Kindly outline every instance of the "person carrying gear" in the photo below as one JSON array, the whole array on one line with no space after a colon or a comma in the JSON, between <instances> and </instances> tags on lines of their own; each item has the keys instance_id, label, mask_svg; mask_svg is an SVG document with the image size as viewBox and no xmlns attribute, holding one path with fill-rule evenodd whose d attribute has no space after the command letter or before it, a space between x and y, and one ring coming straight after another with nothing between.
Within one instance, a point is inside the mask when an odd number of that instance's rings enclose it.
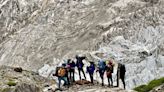
<instances>
[{"instance_id":1,"label":"person carrying gear","mask_svg":"<svg viewBox=\"0 0 164 92\"><path fill-rule=\"evenodd\" d=\"M126 69L124 64L118 63L117 76L117 88L119 85L119 79L121 79L124 86L124 90L125 89L125 85L126 87L125 82L125 75Z\"/></svg>"},{"instance_id":2,"label":"person carrying gear","mask_svg":"<svg viewBox=\"0 0 164 92\"><path fill-rule=\"evenodd\" d=\"M56 70L55 74L53 74L53 76L57 76L58 78L58 89L61 89L61 82L63 79L64 83L64 86L68 86L69 88L68 77L67 79L68 72L66 68L64 67L67 65L63 64L62 65L61 67L57 67Z\"/></svg>"},{"instance_id":3,"label":"person carrying gear","mask_svg":"<svg viewBox=\"0 0 164 92\"><path fill-rule=\"evenodd\" d=\"M90 62L90 66L87 66L87 72L89 73L91 82L93 85L93 76L95 69L95 67L94 62Z\"/></svg>"},{"instance_id":4,"label":"person carrying gear","mask_svg":"<svg viewBox=\"0 0 164 92\"><path fill-rule=\"evenodd\" d=\"M113 86L112 74L113 72L113 65L112 61L109 61L106 67L106 73L108 81L108 86L110 86L108 87ZM110 83L110 79L111 81L111 86Z\"/></svg>"},{"instance_id":5,"label":"person carrying gear","mask_svg":"<svg viewBox=\"0 0 164 92\"><path fill-rule=\"evenodd\" d=\"M79 78L81 81L81 73L79 72L82 72L84 76L85 80L86 78L85 73L83 69L84 64L82 60L83 60L87 57L79 57L77 54L76 56L76 61L77 59L76 65L78 69L79 74Z\"/></svg>"},{"instance_id":6,"label":"person carrying gear","mask_svg":"<svg viewBox=\"0 0 164 92\"><path fill-rule=\"evenodd\" d=\"M76 64L75 63L72 59L71 62L69 64L70 67L69 72L69 77L71 81L75 82L75 68Z\"/></svg>"},{"instance_id":7,"label":"person carrying gear","mask_svg":"<svg viewBox=\"0 0 164 92\"><path fill-rule=\"evenodd\" d=\"M106 64L104 60L99 60L98 65L98 70L96 71L99 71L100 76L102 80L102 86L104 86L104 75L106 68Z\"/></svg>"}]
</instances>

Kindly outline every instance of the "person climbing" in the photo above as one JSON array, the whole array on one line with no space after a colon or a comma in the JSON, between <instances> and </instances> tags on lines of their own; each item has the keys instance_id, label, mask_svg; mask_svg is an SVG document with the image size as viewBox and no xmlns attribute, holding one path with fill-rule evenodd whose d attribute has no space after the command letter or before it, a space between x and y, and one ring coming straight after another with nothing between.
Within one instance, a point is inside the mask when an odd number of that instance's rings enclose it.
<instances>
[{"instance_id":1,"label":"person climbing","mask_svg":"<svg viewBox=\"0 0 164 92\"><path fill-rule=\"evenodd\" d=\"M90 62L90 66L87 66L87 72L89 73L91 82L93 85L93 75L95 70L95 66L94 62Z\"/></svg>"},{"instance_id":2,"label":"person climbing","mask_svg":"<svg viewBox=\"0 0 164 92\"><path fill-rule=\"evenodd\" d=\"M74 82L75 82L75 67L76 65L74 61L72 59L69 65L70 65L70 71L69 69L70 74L69 72L70 75L69 76L71 81Z\"/></svg>"},{"instance_id":3,"label":"person climbing","mask_svg":"<svg viewBox=\"0 0 164 92\"><path fill-rule=\"evenodd\" d=\"M106 67L106 73L108 81L108 85L109 87L112 86L113 86L113 81L112 77L113 69L113 65L112 61L109 61ZM111 85L110 86L110 81L111 81Z\"/></svg>"},{"instance_id":4,"label":"person climbing","mask_svg":"<svg viewBox=\"0 0 164 92\"><path fill-rule=\"evenodd\" d=\"M67 69L67 74L66 75L68 82L69 86L70 84L70 77L69 79L70 71L70 67L71 69L70 64L71 59L69 59L64 63L66 64L65 68Z\"/></svg>"},{"instance_id":5,"label":"person climbing","mask_svg":"<svg viewBox=\"0 0 164 92\"><path fill-rule=\"evenodd\" d=\"M104 75L106 68L106 64L104 60L99 60L98 64L98 68L97 72L98 70L102 81L102 86L104 86Z\"/></svg>"},{"instance_id":6,"label":"person climbing","mask_svg":"<svg viewBox=\"0 0 164 92\"><path fill-rule=\"evenodd\" d=\"M117 88L119 85L119 79L121 79L124 87L124 90L126 85L125 84L125 75L126 69L124 64L118 63L117 76Z\"/></svg>"},{"instance_id":7,"label":"person climbing","mask_svg":"<svg viewBox=\"0 0 164 92\"><path fill-rule=\"evenodd\" d=\"M67 65L63 64L62 65L61 67L57 67L56 70L55 74L52 76L57 76L58 78L58 89L61 90L61 82L63 79L64 83L64 86L70 87L69 86L67 75L67 69L64 67Z\"/></svg>"},{"instance_id":8,"label":"person climbing","mask_svg":"<svg viewBox=\"0 0 164 92\"><path fill-rule=\"evenodd\" d=\"M86 78L85 73L83 69L84 64L83 61L86 57L79 57L77 54L76 57L76 61L77 59L76 65L78 69L79 74L79 78L81 81L81 73L79 72L82 72L84 76L85 80Z\"/></svg>"}]
</instances>

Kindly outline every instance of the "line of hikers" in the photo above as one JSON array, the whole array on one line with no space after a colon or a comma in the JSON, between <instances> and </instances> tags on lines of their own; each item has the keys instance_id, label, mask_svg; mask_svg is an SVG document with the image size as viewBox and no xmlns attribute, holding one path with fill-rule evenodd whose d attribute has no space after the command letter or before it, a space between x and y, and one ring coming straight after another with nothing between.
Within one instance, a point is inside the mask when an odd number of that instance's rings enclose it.
<instances>
[{"instance_id":1,"label":"line of hikers","mask_svg":"<svg viewBox=\"0 0 164 92\"><path fill-rule=\"evenodd\" d=\"M86 80L86 76L83 68L84 66L83 60L87 57L81 57L77 55L76 56L76 64L73 60L69 59L68 58L67 63L63 63L62 66L56 68L56 71L54 75L53 73L53 76L57 76L58 78L58 87L60 90L61 84L61 80L65 81L64 82L64 86L70 87L69 86L70 84L74 82L75 82L75 67L77 67L79 75L79 79L82 80L81 75L81 71L83 75ZM108 86L113 86L113 82L112 75L114 68L113 69L114 65L113 62L111 60L107 61L107 62L103 60L99 60L97 67L97 70L94 63L95 62L90 62L90 63L89 67L88 65L86 69L87 71L85 72L89 73L90 77L91 83L94 84L93 79L94 81L93 76L95 71L98 72L99 72L102 82L102 86L104 86L104 75L106 71L106 75L108 80ZM119 86L119 79L121 79L123 83L124 87L125 90L125 71L126 73L125 65L120 63L118 63L117 76L117 84L116 88L117 87ZM111 84L110 82L111 80Z\"/></svg>"}]
</instances>

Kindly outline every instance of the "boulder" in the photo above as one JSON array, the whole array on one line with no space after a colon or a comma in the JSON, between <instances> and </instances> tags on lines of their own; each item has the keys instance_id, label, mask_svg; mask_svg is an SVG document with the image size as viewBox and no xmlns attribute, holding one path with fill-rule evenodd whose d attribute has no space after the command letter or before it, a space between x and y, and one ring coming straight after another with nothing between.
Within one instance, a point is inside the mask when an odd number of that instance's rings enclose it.
<instances>
[{"instance_id":1,"label":"boulder","mask_svg":"<svg viewBox=\"0 0 164 92\"><path fill-rule=\"evenodd\" d=\"M15 68L14 69L15 72L20 72L20 73L24 70L20 67L17 67Z\"/></svg>"}]
</instances>

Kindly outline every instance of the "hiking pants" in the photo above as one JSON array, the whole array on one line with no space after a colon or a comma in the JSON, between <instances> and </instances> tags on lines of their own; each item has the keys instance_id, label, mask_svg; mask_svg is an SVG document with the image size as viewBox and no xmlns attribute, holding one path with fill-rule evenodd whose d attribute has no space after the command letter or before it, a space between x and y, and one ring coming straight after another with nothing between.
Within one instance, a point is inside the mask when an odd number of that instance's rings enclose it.
<instances>
[{"instance_id":1,"label":"hiking pants","mask_svg":"<svg viewBox=\"0 0 164 92\"><path fill-rule=\"evenodd\" d=\"M113 84L112 75L109 77L107 77L108 81L108 86L112 86L113 86ZM111 81L111 85L110 84L110 79Z\"/></svg>"},{"instance_id":2,"label":"hiking pants","mask_svg":"<svg viewBox=\"0 0 164 92\"><path fill-rule=\"evenodd\" d=\"M125 82L125 73L121 74L117 73L117 88L119 85L119 79L121 79L124 86L124 90L125 89L125 85L126 87Z\"/></svg>"},{"instance_id":3,"label":"hiking pants","mask_svg":"<svg viewBox=\"0 0 164 92\"><path fill-rule=\"evenodd\" d=\"M105 70L101 70L100 68L99 73L102 80L102 86L104 86L104 76Z\"/></svg>"},{"instance_id":4,"label":"hiking pants","mask_svg":"<svg viewBox=\"0 0 164 92\"><path fill-rule=\"evenodd\" d=\"M93 83L93 73L89 73L90 77L91 83Z\"/></svg>"},{"instance_id":5,"label":"hiking pants","mask_svg":"<svg viewBox=\"0 0 164 92\"><path fill-rule=\"evenodd\" d=\"M79 74L80 81L81 79L81 73L79 72L82 72L84 76L85 80L86 78L84 70L79 68L78 70Z\"/></svg>"},{"instance_id":6,"label":"hiking pants","mask_svg":"<svg viewBox=\"0 0 164 92\"><path fill-rule=\"evenodd\" d=\"M67 72L66 76L68 85L70 85L70 80Z\"/></svg>"},{"instance_id":7,"label":"hiking pants","mask_svg":"<svg viewBox=\"0 0 164 92\"><path fill-rule=\"evenodd\" d=\"M71 81L75 82L75 78L74 73L75 75L75 69L70 69L69 74L70 81Z\"/></svg>"},{"instance_id":8,"label":"hiking pants","mask_svg":"<svg viewBox=\"0 0 164 92\"><path fill-rule=\"evenodd\" d=\"M63 80L65 85L68 85L68 82L67 77L58 77L58 83L59 81L58 86L59 90L61 87L61 81Z\"/></svg>"},{"instance_id":9,"label":"hiking pants","mask_svg":"<svg viewBox=\"0 0 164 92\"><path fill-rule=\"evenodd\" d=\"M124 75L120 76L120 77L124 86L124 90L125 88L125 75Z\"/></svg>"}]
</instances>

